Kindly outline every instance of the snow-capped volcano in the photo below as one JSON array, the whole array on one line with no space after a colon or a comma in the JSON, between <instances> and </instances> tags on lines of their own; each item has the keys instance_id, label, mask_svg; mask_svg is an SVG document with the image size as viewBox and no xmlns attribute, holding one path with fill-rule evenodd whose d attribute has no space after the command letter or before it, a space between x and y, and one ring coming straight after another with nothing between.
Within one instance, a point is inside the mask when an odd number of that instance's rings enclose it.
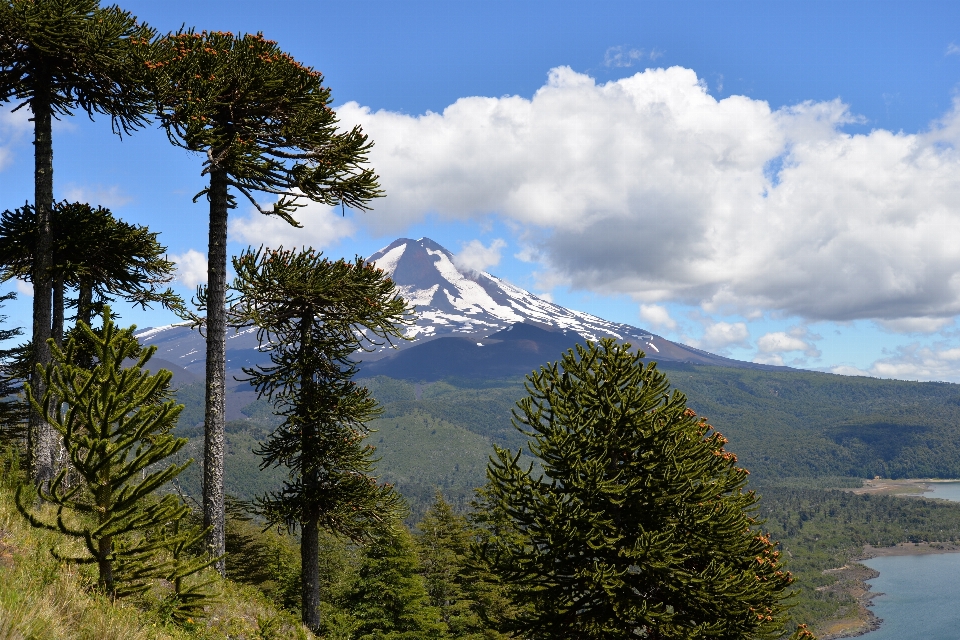
<instances>
[{"instance_id":1,"label":"snow-capped volcano","mask_svg":"<svg viewBox=\"0 0 960 640\"><path fill-rule=\"evenodd\" d=\"M488 273L459 268L452 253L427 237L416 240L400 238L371 256L369 260L388 273L397 284L405 301L416 306L419 319L416 326L411 328L410 335L417 338L453 334L489 334L519 323L529 323L561 330L572 330L589 339L609 336L641 342L653 352L657 352L653 334L631 326L610 322L589 314L571 310L545 300Z\"/></svg>"},{"instance_id":2,"label":"snow-capped volcano","mask_svg":"<svg viewBox=\"0 0 960 640\"><path fill-rule=\"evenodd\" d=\"M653 333L627 324L617 323L557 305L486 272L477 272L458 267L451 252L427 237L416 240L400 238L368 258L393 278L405 300L416 307L417 323L407 329L407 341L401 341L397 346L400 351L415 349L420 345L444 337L468 338L481 347L486 338L520 324L532 325L548 331L581 336L593 340L610 337L629 342L646 353L650 359L737 367L766 368L770 367L728 359L667 340ZM136 334L143 344L158 346L158 357L177 364L195 374L203 375L205 354L204 340L198 333L182 326L170 326L146 329ZM242 367L267 362L267 355L259 350L254 329L239 332L227 331L227 370L237 376ZM395 356L396 350L385 347L362 357L366 361Z\"/></svg>"},{"instance_id":3,"label":"snow-capped volcano","mask_svg":"<svg viewBox=\"0 0 960 640\"><path fill-rule=\"evenodd\" d=\"M427 237L416 240L401 238L372 255L369 260L391 275L406 300L417 307L418 322L407 334L414 338L405 348L424 340L445 335L471 336L480 339L518 323L530 324L559 331L571 331L593 341L606 336L626 341L643 350L652 359L658 359L730 366L756 366L749 363L735 361L669 341L651 332L630 325L608 321L593 315L569 309L543 299L489 273L473 271L457 267L454 254Z\"/></svg>"}]
</instances>

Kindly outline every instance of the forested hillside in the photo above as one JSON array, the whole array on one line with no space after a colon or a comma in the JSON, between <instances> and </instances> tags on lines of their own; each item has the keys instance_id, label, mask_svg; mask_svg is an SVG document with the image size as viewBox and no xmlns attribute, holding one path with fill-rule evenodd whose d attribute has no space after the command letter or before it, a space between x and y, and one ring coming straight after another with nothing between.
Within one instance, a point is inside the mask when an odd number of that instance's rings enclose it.
<instances>
[{"instance_id":1,"label":"forested hillside","mask_svg":"<svg viewBox=\"0 0 960 640\"><path fill-rule=\"evenodd\" d=\"M661 364L675 388L687 394L690 405L730 439L730 446L757 483L789 477L960 477L960 385L941 383L917 383L799 371L782 372L672 364ZM483 483L487 460L493 443L516 450L525 444L525 437L511 425L511 411L524 392L523 379L477 381L457 378L433 383L414 383L381 376L362 380L384 406L384 414L372 424L377 431L370 437L381 458L378 469L385 479L398 485L418 514L432 498L434 489L440 487L455 506L464 507L472 497L474 488ZM266 402L256 402L242 409L248 418L228 425L228 492L249 497L280 477L278 473L255 473L256 458L248 452L267 431L273 417ZM201 431L188 425L201 419L202 384L181 387L176 397L186 405L179 431L197 437Z\"/></svg>"},{"instance_id":2,"label":"forested hillside","mask_svg":"<svg viewBox=\"0 0 960 640\"><path fill-rule=\"evenodd\" d=\"M959 477L960 465L956 442L960 431L960 387L948 384L899 382L807 372L775 372L682 365L660 365L674 385L688 395L689 403L730 439L730 447L751 472L751 484L762 496L758 515L767 521L764 528L780 541L801 589L794 619L812 621L822 630L831 619L864 617L864 609L849 593L848 578L825 570L843 566L862 552L863 544L888 545L906 541L950 541L960 539L960 505L892 496L859 496L831 488L859 486L858 477ZM477 487L483 484L493 442L514 449L525 445L525 436L511 425L511 411L524 392L522 379L483 381L455 379L431 383L414 383L380 376L362 380L385 407L370 438L380 458L377 472L400 489L413 507L408 523L418 522L439 488L457 510L466 511ZM249 499L281 481L283 470L257 471L251 448L267 433L273 420L268 404L260 401L243 408L247 418L228 424L227 492ZM198 403L200 388L184 387L178 393L187 421L200 419L189 405ZM183 486L197 491L199 474L188 469ZM177 430L195 438L201 431L181 425Z\"/></svg>"}]
</instances>

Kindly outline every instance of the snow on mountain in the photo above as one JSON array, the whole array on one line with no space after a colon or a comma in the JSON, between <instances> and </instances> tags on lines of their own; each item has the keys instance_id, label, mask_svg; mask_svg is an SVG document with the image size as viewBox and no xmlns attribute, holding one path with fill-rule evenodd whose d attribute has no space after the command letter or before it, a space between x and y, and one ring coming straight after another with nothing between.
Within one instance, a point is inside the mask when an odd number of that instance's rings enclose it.
<instances>
[{"instance_id":1,"label":"snow on mountain","mask_svg":"<svg viewBox=\"0 0 960 640\"><path fill-rule=\"evenodd\" d=\"M397 348L404 351L441 337L465 337L481 344L485 338L520 323L533 325L549 331L572 332L591 340L608 337L629 342L653 359L750 368L771 368L766 366L732 360L667 340L651 332L626 324L613 322L552 303L493 275L459 268L452 253L429 238L412 239L400 238L368 258L392 277L404 299L416 307L417 323L409 327L406 334L411 340L399 341ZM144 329L136 334L143 344L158 346L157 357L179 365L194 374L202 375L205 367L205 341L199 333L181 325ZM226 350L228 374L239 376L242 368L268 362L267 354L259 350L255 330L249 329L238 332L228 331ZM373 353L362 355L366 362L396 354L396 349L382 347Z\"/></svg>"},{"instance_id":2,"label":"snow on mountain","mask_svg":"<svg viewBox=\"0 0 960 640\"><path fill-rule=\"evenodd\" d=\"M371 256L370 260L392 277L406 300L417 307L418 323L407 332L415 341L442 335L488 335L519 322L563 330L572 330L586 338L594 340L607 336L628 341L652 353L657 353L664 339L650 332L629 325L607 321L601 318L557 305L486 272L472 272L458 268L452 253L427 237L416 240L400 238Z\"/></svg>"}]
</instances>

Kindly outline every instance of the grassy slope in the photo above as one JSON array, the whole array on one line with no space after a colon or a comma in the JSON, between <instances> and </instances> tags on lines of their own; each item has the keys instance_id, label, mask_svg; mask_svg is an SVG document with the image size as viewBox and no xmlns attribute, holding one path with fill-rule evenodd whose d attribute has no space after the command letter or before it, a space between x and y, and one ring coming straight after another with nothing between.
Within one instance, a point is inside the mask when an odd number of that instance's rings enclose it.
<instances>
[{"instance_id":1,"label":"grassy slope","mask_svg":"<svg viewBox=\"0 0 960 640\"><path fill-rule=\"evenodd\" d=\"M219 582L219 600L210 608L206 620L198 620L190 630L166 622L154 593L113 603L95 591L96 576L95 567L90 565L72 566L58 562L51 556L50 549L67 544L59 534L31 528L15 508L11 479L3 476L0 466L0 640L19 640L25 638L40 640L61 640L67 638L78 640L219 640L247 638L312 638L289 614L278 611L259 590L227 580Z\"/></svg>"}]
</instances>

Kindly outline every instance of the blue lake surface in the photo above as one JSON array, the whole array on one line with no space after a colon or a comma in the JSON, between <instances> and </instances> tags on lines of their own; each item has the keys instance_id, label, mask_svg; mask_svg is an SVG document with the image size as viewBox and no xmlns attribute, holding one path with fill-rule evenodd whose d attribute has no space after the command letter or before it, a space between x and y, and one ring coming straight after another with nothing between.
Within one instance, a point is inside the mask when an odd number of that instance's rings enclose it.
<instances>
[{"instance_id":1,"label":"blue lake surface","mask_svg":"<svg viewBox=\"0 0 960 640\"><path fill-rule=\"evenodd\" d=\"M920 497L931 498L936 498L960 502L960 481L953 481L949 482L937 482L929 484L931 491L925 492Z\"/></svg>"},{"instance_id":2,"label":"blue lake surface","mask_svg":"<svg viewBox=\"0 0 960 640\"><path fill-rule=\"evenodd\" d=\"M960 640L960 553L917 556L892 556L875 558L862 562L880 573L879 577L868 581L872 592L885 594L874 598L871 611L884 621L880 628L861 637L869 640ZM960 482L945 482L930 484L932 491L923 493L923 497L960 501Z\"/></svg>"},{"instance_id":3,"label":"blue lake surface","mask_svg":"<svg viewBox=\"0 0 960 640\"><path fill-rule=\"evenodd\" d=\"M879 577L869 581L872 592L885 594L873 599L872 612L883 621L879 629L861 636L868 640L960 640L960 553L916 556L892 556L875 558L862 562L880 573Z\"/></svg>"}]
</instances>

